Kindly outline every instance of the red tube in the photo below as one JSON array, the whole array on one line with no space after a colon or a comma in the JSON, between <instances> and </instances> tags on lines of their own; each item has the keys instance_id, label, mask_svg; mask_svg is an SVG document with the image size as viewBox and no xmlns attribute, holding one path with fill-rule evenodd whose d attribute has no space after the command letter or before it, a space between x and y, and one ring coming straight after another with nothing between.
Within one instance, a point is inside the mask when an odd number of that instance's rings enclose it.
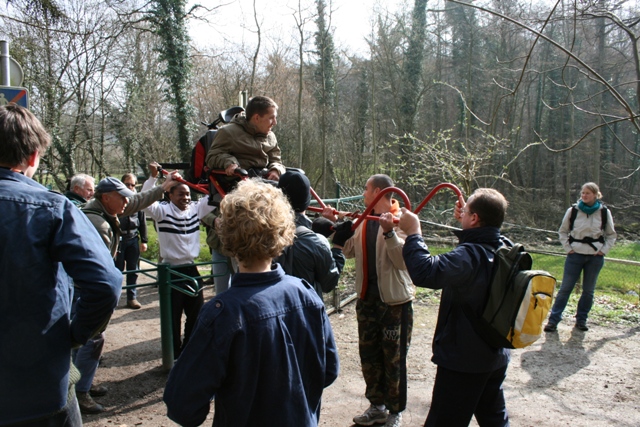
<instances>
[{"instance_id":1,"label":"red tube","mask_svg":"<svg viewBox=\"0 0 640 427\"><path fill-rule=\"evenodd\" d=\"M340 212L334 209L333 212L334 215L347 216L357 219L352 228L354 231L365 219L372 220L379 220L378 216L369 215L375 205L386 193L393 192L398 194L402 199L406 208L411 211L411 204L405 192L397 187L389 187L382 190L362 214L344 212ZM450 183L441 183L436 186L431 191L412 213L418 214L437 192L444 188L450 188L458 197L462 197L462 193L458 187ZM312 194L321 204L323 208L315 207L309 207L308 210L321 213L323 209L325 206L312 189ZM394 223L400 222L398 218L394 218Z\"/></svg>"},{"instance_id":2,"label":"red tube","mask_svg":"<svg viewBox=\"0 0 640 427\"><path fill-rule=\"evenodd\" d=\"M352 226L352 230L354 230L361 224L364 219L377 220L380 218L376 216L370 216L369 214L373 209L377 202L386 194L390 192L398 193L402 199L406 208L410 210L411 208L411 204L406 193L402 190L396 187L387 187L379 192L375 199L373 200ZM394 218L394 222L396 223L400 220L398 218Z\"/></svg>"},{"instance_id":3,"label":"red tube","mask_svg":"<svg viewBox=\"0 0 640 427\"><path fill-rule=\"evenodd\" d=\"M462 197L462 193L456 185L449 183L441 183L436 186L425 198L418 206L414 212L415 214L419 213L421 209L425 206L436 193L443 188L450 188L458 197Z\"/></svg>"},{"instance_id":4,"label":"red tube","mask_svg":"<svg viewBox=\"0 0 640 427\"><path fill-rule=\"evenodd\" d=\"M197 191L205 194L208 195L210 194L208 190L205 185L200 185L191 183L187 181L182 178L178 178L174 180L186 185L191 188ZM169 174L169 172L164 169L160 169L160 170L165 176Z\"/></svg>"}]
</instances>

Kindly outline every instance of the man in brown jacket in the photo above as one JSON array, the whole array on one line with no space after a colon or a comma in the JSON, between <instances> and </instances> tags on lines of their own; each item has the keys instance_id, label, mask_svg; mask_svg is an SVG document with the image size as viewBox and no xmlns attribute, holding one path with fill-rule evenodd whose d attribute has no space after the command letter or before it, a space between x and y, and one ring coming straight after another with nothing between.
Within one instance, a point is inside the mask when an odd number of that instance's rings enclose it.
<instances>
[{"instance_id":1,"label":"man in brown jacket","mask_svg":"<svg viewBox=\"0 0 640 427\"><path fill-rule=\"evenodd\" d=\"M207 166L212 169L224 169L228 175L233 175L235 169L240 168L248 170L254 168L261 169L265 168L269 170L264 178L276 181L285 172L285 168L281 161L281 152L272 129L277 123L277 105L272 99L262 96L255 96L248 101L245 114L241 113L235 116L229 124L222 127L218 130L206 158Z\"/></svg>"}]
</instances>

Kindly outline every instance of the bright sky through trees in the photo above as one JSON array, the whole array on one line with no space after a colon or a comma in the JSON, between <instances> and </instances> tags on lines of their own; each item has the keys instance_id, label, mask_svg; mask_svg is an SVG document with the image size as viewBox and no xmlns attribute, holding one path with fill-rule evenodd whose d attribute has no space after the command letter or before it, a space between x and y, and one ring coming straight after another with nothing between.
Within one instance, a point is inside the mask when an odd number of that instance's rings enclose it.
<instances>
[{"instance_id":1,"label":"bright sky through trees","mask_svg":"<svg viewBox=\"0 0 640 427\"><path fill-rule=\"evenodd\" d=\"M193 20L190 34L197 47L219 46L223 43L233 40L234 44L244 43L253 46L257 40L255 32L256 27L253 8L254 0L232 0L207 15L209 23ZM365 53L369 50L364 37L370 37L372 30L371 18L374 10L378 10L382 7L391 10L397 9L403 2L399 0L356 2L352 0L333 0L331 7L333 11L331 25L334 30L334 37L337 49L351 53L358 52ZM282 0L274 2L255 0L258 17L261 27L263 43L267 42L267 39L288 41L299 38L293 16L298 7L298 0ZM317 10L314 0L302 0L301 2L311 9L302 16L312 16ZM316 32L316 24L312 20L305 25L306 32ZM197 2L211 8L210 0ZM218 0L214 4L221 4Z\"/></svg>"}]
</instances>

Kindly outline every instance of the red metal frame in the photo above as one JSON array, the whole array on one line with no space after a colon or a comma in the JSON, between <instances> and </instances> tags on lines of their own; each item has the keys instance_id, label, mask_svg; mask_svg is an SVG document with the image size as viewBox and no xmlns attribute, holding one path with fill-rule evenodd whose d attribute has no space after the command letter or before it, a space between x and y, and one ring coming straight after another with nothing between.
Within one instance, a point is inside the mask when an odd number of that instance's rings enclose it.
<instances>
[{"instance_id":1,"label":"red metal frame","mask_svg":"<svg viewBox=\"0 0 640 427\"><path fill-rule=\"evenodd\" d=\"M340 212L334 209L333 211L334 215L339 215L357 218L352 227L354 231L365 219L370 220L379 220L378 216L369 215L378 201L386 194L390 192L393 192L399 195L403 202L406 209L411 210L411 204L408 197L404 191L396 187L390 187L383 189L369 205L362 214L345 212ZM413 213L418 214L437 192L444 188L449 188L459 197L463 196L461 190L453 184L449 183L440 183L426 196ZM320 199L314 191L310 192L323 208L313 207L309 207L309 210L316 212L322 212L326 206ZM400 220L394 217L394 222L396 223Z\"/></svg>"},{"instance_id":2,"label":"red metal frame","mask_svg":"<svg viewBox=\"0 0 640 427\"><path fill-rule=\"evenodd\" d=\"M399 188L395 187L388 187L379 192L375 199L369 205L362 214L355 212L341 212L333 209L334 215L346 216L356 219L352 227L353 231L365 220L379 220L378 216L369 215L378 201L386 194L390 192L396 193L402 200L406 209L411 210L411 204L409 199L405 192ZM461 190L453 184L449 183L442 183L435 186L412 213L418 214L437 192L445 188L449 188L459 197L463 196ZM223 198L226 194L214 175L226 175L225 170L209 170L209 180ZM210 194L208 184L193 184L179 177L177 181L184 184L197 191L208 195ZM327 207L322 200L314 190L310 187L310 192L313 198L319 203L320 207L309 207L308 210L315 212L322 212ZM245 175L234 174L242 179L247 179ZM161 172L165 175L169 175L168 171L162 169ZM394 217L394 222L396 223L400 220Z\"/></svg>"}]
</instances>

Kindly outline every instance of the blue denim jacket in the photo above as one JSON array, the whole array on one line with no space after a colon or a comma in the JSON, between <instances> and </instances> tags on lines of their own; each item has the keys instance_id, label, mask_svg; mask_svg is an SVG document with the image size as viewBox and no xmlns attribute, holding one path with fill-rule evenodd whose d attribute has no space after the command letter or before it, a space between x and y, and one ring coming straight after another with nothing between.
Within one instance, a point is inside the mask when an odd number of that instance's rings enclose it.
<instances>
[{"instance_id":1,"label":"blue denim jacket","mask_svg":"<svg viewBox=\"0 0 640 427\"><path fill-rule=\"evenodd\" d=\"M121 289L122 275L116 268L107 248L86 216L64 196L51 192L33 180L4 168L0 168L0 425L43 417L61 409L67 402L71 348L74 343L83 343L107 323L116 305ZM77 313L70 321L73 280L82 291Z\"/></svg>"},{"instance_id":2,"label":"blue denim jacket","mask_svg":"<svg viewBox=\"0 0 640 427\"><path fill-rule=\"evenodd\" d=\"M442 290L439 312L432 345L433 351L432 361L439 366L459 372L474 373L485 373L494 371L507 365L510 359L510 351L505 348L497 349L490 346L479 336L455 299L455 286L473 308L481 312L487 297L493 264L493 259L489 259L487 251L482 248L481 243L492 245L497 248L501 243L500 229L493 227L480 227L467 229L455 232L461 243L472 244L458 246L450 252L435 256L431 255L421 236L416 234L407 237L403 250L403 254L410 276L416 286Z\"/></svg>"},{"instance_id":3,"label":"blue denim jacket","mask_svg":"<svg viewBox=\"0 0 640 427\"><path fill-rule=\"evenodd\" d=\"M323 303L308 283L285 274L280 265L274 264L270 273L238 273L233 276L231 287L206 304L200 312L197 325L187 345L170 373L164 395L169 418L183 426L200 426L210 411L210 401L215 397L215 414L212 426L236 427L266 425L299 427L318 426L322 391L337 378L339 367L338 356L331 327Z\"/></svg>"}]
</instances>

